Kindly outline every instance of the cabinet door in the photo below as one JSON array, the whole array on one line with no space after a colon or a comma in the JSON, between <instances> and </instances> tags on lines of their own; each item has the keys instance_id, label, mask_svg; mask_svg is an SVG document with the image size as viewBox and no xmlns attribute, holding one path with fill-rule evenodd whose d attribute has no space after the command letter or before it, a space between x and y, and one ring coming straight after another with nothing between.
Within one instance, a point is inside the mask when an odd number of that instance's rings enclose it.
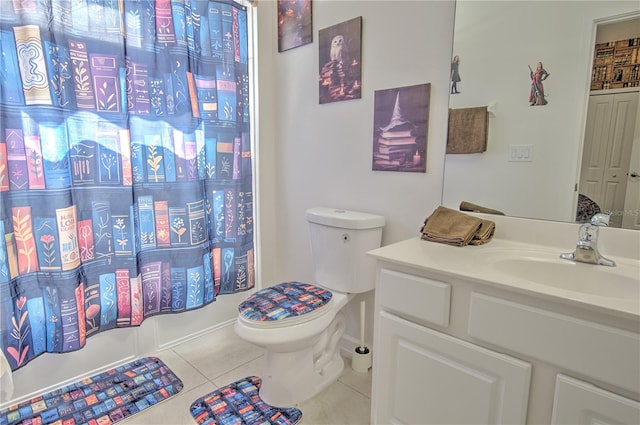
<instances>
[{"instance_id":1,"label":"cabinet door","mask_svg":"<svg viewBox=\"0 0 640 425\"><path fill-rule=\"evenodd\" d=\"M615 425L623 424L634 425L640 424L640 403L613 393L604 390L587 383L559 374L556 380L556 385L552 418L552 425L559 425L572 424L589 425L593 424L604 425L608 424Z\"/></svg>"},{"instance_id":2,"label":"cabinet door","mask_svg":"<svg viewBox=\"0 0 640 425\"><path fill-rule=\"evenodd\" d=\"M531 369L530 364L449 336L405 320L383 311L379 315L374 370L374 392L372 398L372 416L375 424L525 424Z\"/></svg>"}]
</instances>

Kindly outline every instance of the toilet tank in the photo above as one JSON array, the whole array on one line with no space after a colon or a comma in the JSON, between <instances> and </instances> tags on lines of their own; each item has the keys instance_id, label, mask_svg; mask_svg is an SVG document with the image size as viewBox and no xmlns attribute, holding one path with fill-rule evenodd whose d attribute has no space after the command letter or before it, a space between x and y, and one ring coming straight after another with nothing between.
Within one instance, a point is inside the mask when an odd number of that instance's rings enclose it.
<instances>
[{"instance_id":1,"label":"toilet tank","mask_svg":"<svg viewBox=\"0 0 640 425\"><path fill-rule=\"evenodd\" d=\"M312 259L315 283L328 289L346 293L360 293L375 289L375 264L374 259L366 255L367 251L380 247L382 231L386 219L382 216L360 212L320 207L307 209L306 216L309 227Z\"/></svg>"}]
</instances>

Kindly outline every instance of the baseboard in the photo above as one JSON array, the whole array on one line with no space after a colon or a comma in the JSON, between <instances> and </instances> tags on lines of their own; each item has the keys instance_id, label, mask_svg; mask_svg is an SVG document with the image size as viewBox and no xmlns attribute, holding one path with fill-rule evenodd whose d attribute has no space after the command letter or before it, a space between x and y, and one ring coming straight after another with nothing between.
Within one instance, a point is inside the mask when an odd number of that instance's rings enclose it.
<instances>
[{"instance_id":1,"label":"baseboard","mask_svg":"<svg viewBox=\"0 0 640 425\"><path fill-rule=\"evenodd\" d=\"M237 318L233 318L226 321L221 322L209 327L202 329L198 331L174 340L163 343L158 345L157 351L160 351L171 348L193 339L197 338L201 336L234 324Z\"/></svg>"}]
</instances>

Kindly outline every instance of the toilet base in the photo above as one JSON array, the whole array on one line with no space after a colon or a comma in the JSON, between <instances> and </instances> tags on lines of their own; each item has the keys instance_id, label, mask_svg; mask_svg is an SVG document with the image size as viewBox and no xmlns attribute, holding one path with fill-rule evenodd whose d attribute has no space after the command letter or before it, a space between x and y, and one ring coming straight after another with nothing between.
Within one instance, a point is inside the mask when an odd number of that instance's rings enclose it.
<instances>
[{"instance_id":1,"label":"toilet base","mask_svg":"<svg viewBox=\"0 0 640 425\"><path fill-rule=\"evenodd\" d=\"M320 372L315 371L313 365L313 351L310 347L303 352L281 353L266 351L264 359L264 364L260 397L267 404L278 407L294 407L309 399L323 390L338 379L344 368L344 361L337 350Z\"/></svg>"},{"instance_id":2,"label":"toilet base","mask_svg":"<svg viewBox=\"0 0 640 425\"><path fill-rule=\"evenodd\" d=\"M339 351L339 341L344 333L345 325L345 317L343 313L339 312L328 327L318 338L315 344L295 351L283 352L267 348L264 358L263 378L263 385L260 391L260 397L270 405L280 407L292 407L298 405L314 396L338 379L344 368L344 363Z\"/></svg>"},{"instance_id":3,"label":"toilet base","mask_svg":"<svg viewBox=\"0 0 640 425\"><path fill-rule=\"evenodd\" d=\"M294 407L311 398L337 380L344 369L344 362L340 354L339 345L345 330L346 320L343 308L352 297L352 294L334 294L333 310L317 319L297 325L279 328L254 328L243 324L240 320L236 321L235 329L237 334L250 342L264 347L265 351L260 396L265 403L277 407Z\"/></svg>"}]
</instances>

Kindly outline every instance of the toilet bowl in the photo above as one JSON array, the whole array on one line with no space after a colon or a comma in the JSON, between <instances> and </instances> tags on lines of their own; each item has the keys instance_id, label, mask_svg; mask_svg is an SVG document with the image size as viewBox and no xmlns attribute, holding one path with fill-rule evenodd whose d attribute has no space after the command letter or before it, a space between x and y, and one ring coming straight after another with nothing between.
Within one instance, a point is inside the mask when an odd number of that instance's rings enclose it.
<instances>
[{"instance_id":1,"label":"toilet bowl","mask_svg":"<svg viewBox=\"0 0 640 425\"><path fill-rule=\"evenodd\" d=\"M239 314L235 324L235 332L243 339L265 349L260 396L265 403L278 407L289 407L296 406L312 397L337 380L345 366L340 353L340 344L346 325L344 309L355 294L371 290L375 287L373 260L365 256L366 251L380 246L384 217L371 214L325 208L313 208L306 211L310 233L315 282L311 283L294 281L282 283L265 288L253 294L239 306Z\"/></svg>"},{"instance_id":2,"label":"toilet bowl","mask_svg":"<svg viewBox=\"0 0 640 425\"><path fill-rule=\"evenodd\" d=\"M339 346L345 327L344 307L354 295L333 292L331 297L325 305L303 315L289 317L281 320L261 321L245 317L241 312L235 324L235 331L242 339L265 348L260 397L268 404L279 407L288 407L295 406L317 394L337 379L344 368L343 360L340 354ZM300 282L287 283L308 285ZM253 297L261 295L259 290ZM277 288L280 284L268 289Z\"/></svg>"}]
</instances>

